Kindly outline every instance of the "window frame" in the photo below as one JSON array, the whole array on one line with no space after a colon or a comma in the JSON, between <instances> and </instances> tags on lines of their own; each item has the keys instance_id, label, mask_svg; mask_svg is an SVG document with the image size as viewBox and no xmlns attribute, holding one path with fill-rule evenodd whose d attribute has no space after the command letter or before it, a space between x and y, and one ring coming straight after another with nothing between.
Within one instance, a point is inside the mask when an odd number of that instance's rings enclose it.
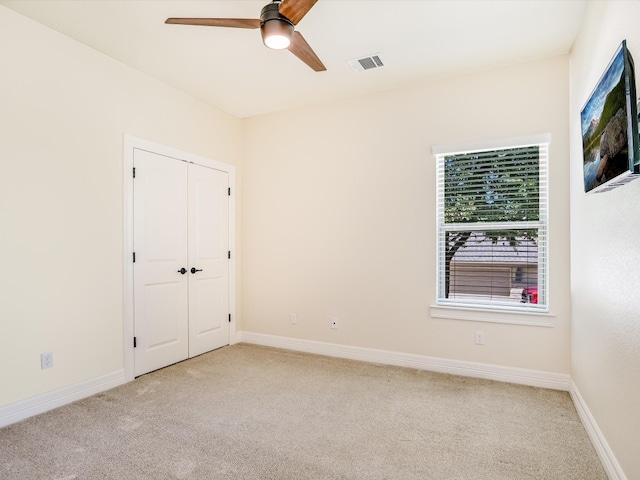
<instances>
[{"instance_id":1,"label":"window frame","mask_svg":"<svg viewBox=\"0 0 640 480\"><path fill-rule=\"evenodd\" d=\"M431 307L431 317L464 319L505 323L553 326L553 315L549 315L549 173L548 169L551 134L543 134L470 144L433 147L433 154L437 163L436 186L436 305ZM461 224L446 224L444 218L445 190L444 161L446 156L528 147L539 146L538 166L539 170L539 220L520 222L480 222ZM533 304L464 300L444 298L445 284L445 232L456 229L469 231L532 229L538 230L538 278L539 304Z\"/></svg>"}]
</instances>

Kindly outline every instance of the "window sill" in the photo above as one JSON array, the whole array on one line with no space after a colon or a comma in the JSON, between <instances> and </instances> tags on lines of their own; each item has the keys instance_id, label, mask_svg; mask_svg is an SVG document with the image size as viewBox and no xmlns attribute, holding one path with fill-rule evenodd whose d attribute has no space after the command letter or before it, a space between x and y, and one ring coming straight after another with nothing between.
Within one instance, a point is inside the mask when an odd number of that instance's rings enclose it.
<instances>
[{"instance_id":1,"label":"window sill","mask_svg":"<svg viewBox=\"0 0 640 480\"><path fill-rule=\"evenodd\" d=\"M431 318L439 318L470 321L520 325L551 327L555 327L555 315L538 312L530 312L510 310L489 309L454 306L432 305L430 309Z\"/></svg>"}]
</instances>

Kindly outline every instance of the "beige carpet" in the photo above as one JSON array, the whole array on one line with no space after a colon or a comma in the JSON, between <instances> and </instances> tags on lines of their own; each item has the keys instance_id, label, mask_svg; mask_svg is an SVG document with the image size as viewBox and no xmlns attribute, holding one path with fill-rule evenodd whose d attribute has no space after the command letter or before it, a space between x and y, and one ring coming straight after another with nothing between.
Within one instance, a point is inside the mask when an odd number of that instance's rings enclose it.
<instances>
[{"instance_id":1,"label":"beige carpet","mask_svg":"<svg viewBox=\"0 0 640 480\"><path fill-rule=\"evenodd\" d=\"M241 344L228 347L138 378L129 384L4 428L0 430L0 479L227 479L315 479L438 479L515 479L584 480L607 479L567 393L562 392L304 354Z\"/></svg>"}]
</instances>

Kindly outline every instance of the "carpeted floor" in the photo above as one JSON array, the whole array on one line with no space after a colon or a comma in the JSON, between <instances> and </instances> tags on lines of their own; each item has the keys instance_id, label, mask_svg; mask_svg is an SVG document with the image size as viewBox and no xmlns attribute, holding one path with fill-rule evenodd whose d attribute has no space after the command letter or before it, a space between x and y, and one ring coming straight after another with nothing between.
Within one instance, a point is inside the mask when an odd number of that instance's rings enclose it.
<instances>
[{"instance_id":1,"label":"carpeted floor","mask_svg":"<svg viewBox=\"0 0 640 480\"><path fill-rule=\"evenodd\" d=\"M503 480L536 479L563 480L607 479L567 393L563 392L345 360L241 344L215 351L139 378L133 382L0 430L0 478L13 480L130 479L243 479L272 479L313 480L336 479L443 480L454 479Z\"/></svg>"}]
</instances>

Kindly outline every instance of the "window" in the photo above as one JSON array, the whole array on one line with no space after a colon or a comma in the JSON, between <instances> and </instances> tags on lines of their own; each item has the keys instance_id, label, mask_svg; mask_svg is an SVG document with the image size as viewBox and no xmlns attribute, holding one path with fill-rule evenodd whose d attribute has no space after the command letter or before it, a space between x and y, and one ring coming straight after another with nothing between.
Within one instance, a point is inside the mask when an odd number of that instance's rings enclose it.
<instances>
[{"instance_id":1,"label":"window","mask_svg":"<svg viewBox=\"0 0 640 480\"><path fill-rule=\"evenodd\" d=\"M548 137L545 142L516 143L512 146L436 152L437 166L437 275L437 304L443 306L491 308L546 313L548 304L547 271Z\"/></svg>"}]
</instances>

